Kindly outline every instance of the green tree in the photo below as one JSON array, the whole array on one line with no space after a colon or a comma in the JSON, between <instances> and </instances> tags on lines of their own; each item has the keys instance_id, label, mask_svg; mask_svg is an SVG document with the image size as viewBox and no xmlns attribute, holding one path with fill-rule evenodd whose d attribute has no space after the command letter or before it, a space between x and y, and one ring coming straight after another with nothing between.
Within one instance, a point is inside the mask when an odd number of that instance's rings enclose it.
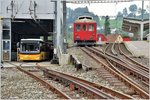
<instances>
[{"instance_id":1,"label":"green tree","mask_svg":"<svg viewBox=\"0 0 150 100\"><path fill-rule=\"evenodd\" d=\"M123 14L120 12L118 12L117 17L118 20L122 20L123 18Z\"/></svg>"},{"instance_id":2,"label":"green tree","mask_svg":"<svg viewBox=\"0 0 150 100\"><path fill-rule=\"evenodd\" d=\"M131 12L131 13L135 13L137 10L137 6L138 5L134 4L130 6L129 9Z\"/></svg>"},{"instance_id":3,"label":"green tree","mask_svg":"<svg viewBox=\"0 0 150 100\"><path fill-rule=\"evenodd\" d=\"M109 20L109 16L106 16L105 21L105 28L104 32L106 35L110 34L110 25Z\"/></svg>"},{"instance_id":4,"label":"green tree","mask_svg":"<svg viewBox=\"0 0 150 100\"><path fill-rule=\"evenodd\" d=\"M134 15L133 17L135 17L135 14L137 11L137 5L135 4L131 5L129 8L130 12Z\"/></svg>"},{"instance_id":5,"label":"green tree","mask_svg":"<svg viewBox=\"0 0 150 100\"><path fill-rule=\"evenodd\" d=\"M75 10L70 9L72 8L67 8L67 18L66 22L67 26L73 25L71 26L73 26L74 21L77 20L78 17L81 16L92 16L93 18L97 23L97 27L100 27L100 24L99 19L100 21L99 17L92 12L89 12L88 7L83 7L85 8L78 7L80 8L76 8ZM74 31L71 29L70 30L68 26L67 28L67 33L70 33Z\"/></svg>"},{"instance_id":6,"label":"green tree","mask_svg":"<svg viewBox=\"0 0 150 100\"><path fill-rule=\"evenodd\" d=\"M127 8L124 8L123 11L123 17L126 17L128 14Z\"/></svg>"}]
</instances>

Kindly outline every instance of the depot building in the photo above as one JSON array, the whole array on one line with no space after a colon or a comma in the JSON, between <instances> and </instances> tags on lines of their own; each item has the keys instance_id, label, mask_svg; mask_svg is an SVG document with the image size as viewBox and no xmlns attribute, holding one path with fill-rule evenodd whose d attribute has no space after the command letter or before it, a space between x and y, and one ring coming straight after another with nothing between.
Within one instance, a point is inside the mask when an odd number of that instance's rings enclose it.
<instances>
[{"instance_id":1,"label":"depot building","mask_svg":"<svg viewBox=\"0 0 150 100\"><path fill-rule=\"evenodd\" d=\"M0 0L0 20L1 18L0 25L1 29L0 34L1 46L0 44L1 60L4 61L16 61L17 59L17 43L20 42L21 39L34 38L39 39L43 39L44 41L51 42L53 43L54 47L57 47L56 43L57 39L56 37L60 38L63 32L61 27L63 23L63 5L66 3L62 2L57 2L57 0L51 1L53 0L30 0L26 1L22 0ZM61 43L61 39L58 40L60 40L57 44ZM56 21L58 20L62 22L60 22ZM57 36L59 33L59 37ZM61 35L60 33L61 31Z\"/></svg>"}]
</instances>

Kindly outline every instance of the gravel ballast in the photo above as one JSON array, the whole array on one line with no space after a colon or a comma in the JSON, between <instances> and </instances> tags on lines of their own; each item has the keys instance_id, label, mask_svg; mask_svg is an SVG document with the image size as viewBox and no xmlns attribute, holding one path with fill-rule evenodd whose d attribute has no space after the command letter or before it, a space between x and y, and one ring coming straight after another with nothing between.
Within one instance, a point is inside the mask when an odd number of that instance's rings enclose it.
<instances>
[{"instance_id":1,"label":"gravel ballast","mask_svg":"<svg viewBox=\"0 0 150 100\"><path fill-rule=\"evenodd\" d=\"M1 99L60 99L57 96L57 94L55 94L51 91L47 89L38 82L35 80L31 78L27 75L21 72L15 68L4 68L2 69L1 70Z\"/></svg>"}]
</instances>

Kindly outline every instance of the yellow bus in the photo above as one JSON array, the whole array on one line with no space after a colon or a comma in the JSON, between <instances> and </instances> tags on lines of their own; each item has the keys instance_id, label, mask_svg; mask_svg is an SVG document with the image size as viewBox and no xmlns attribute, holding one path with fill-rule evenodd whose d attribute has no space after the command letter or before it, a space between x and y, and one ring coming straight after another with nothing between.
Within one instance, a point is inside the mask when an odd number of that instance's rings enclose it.
<instances>
[{"instance_id":1,"label":"yellow bus","mask_svg":"<svg viewBox=\"0 0 150 100\"><path fill-rule=\"evenodd\" d=\"M24 61L38 61L45 60L50 58L51 46L50 44L45 42L41 39L21 39L19 50L18 55L19 53L19 60Z\"/></svg>"}]
</instances>

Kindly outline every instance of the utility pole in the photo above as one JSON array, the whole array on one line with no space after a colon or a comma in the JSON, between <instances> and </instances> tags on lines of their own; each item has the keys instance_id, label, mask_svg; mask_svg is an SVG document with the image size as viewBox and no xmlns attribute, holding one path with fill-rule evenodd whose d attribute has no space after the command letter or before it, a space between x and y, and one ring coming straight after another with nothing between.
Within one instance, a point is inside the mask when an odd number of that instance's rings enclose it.
<instances>
[{"instance_id":1,"label":"utility pole","mask_svg":"<svg viewBox=\"0 0 150 100\"><path fill-rule=\"evenodd\" d=\"M142 0L142 22L143 20L143 12L144 4L144 0Z\"/></svg>"},{"instance_id":2,"label":"utility pole","mask_svg":"<svg viewBox=\"0 0 150 100\"><path fill-rule=\"evenodd\" d=\"M142 7L141 20L142 22L140 26L141 34L141 40L143 40L143 31L144 27L143 20L143 12L144 4L144 0L142 0Z\"/></svg>"},{"instance_id":3,"label":"utility pole","mask_svg":"<svg viewBox=\"0 0 150 100\"><path fill-rule=\"evenodd\" d=\"M0 67L2 67L2 24L1 15L0 18Z\"/></svg>"},{"instance_id":4,"label":"utility pole","mask_svg":"<svg viewBox=\"0 0 150 100\"><path fill-rule=\"evenodd\" d=\"M67 53L67 39L66 26L66 15L67 11L66 6L66 1L63 1L63 53Z\"/></svg>"}]
</instances>

